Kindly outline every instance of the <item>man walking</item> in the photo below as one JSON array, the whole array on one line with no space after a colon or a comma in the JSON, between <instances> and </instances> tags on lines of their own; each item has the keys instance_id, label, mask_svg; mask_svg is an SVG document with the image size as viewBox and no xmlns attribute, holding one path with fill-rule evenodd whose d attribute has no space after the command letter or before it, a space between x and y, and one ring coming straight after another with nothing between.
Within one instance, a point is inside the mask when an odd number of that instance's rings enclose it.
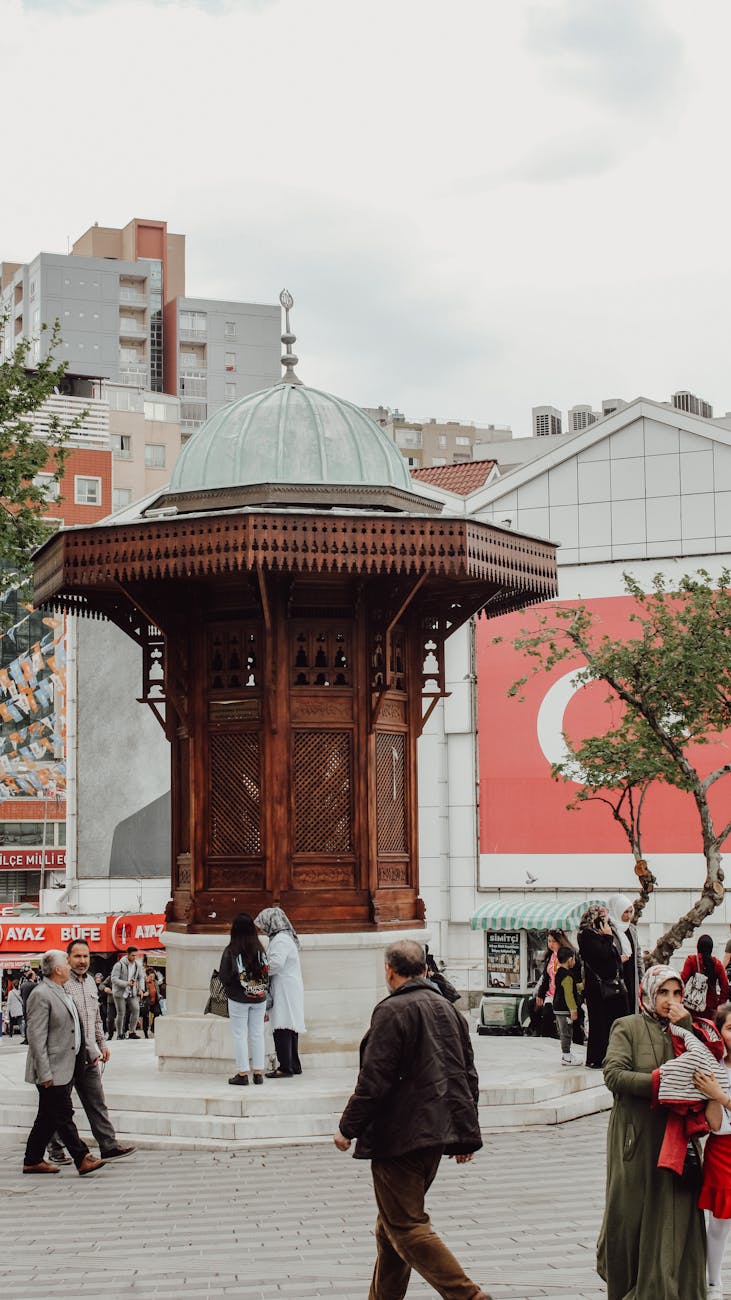
<instances>
[{"instance_id":1,"label":"man walking","mask_svg":"<svg viewBox=\"0 0 731 1300\"><path fill-rule=\"evenodd\" d=\"M84 1034L84 1046L77 1058L73 1082L100 1150L101 1159L105 1162L132 1154L135 1146L120 1146L108 1113L102 1084L101 1069L110 1057L101 1018L97 983L89 974L90 952L87 942L79 938L68 945L67 952L71 973L64 989L74 1002ZM68 1163L57 1134L49 1144L49 1158L54 1163Z\"/></svg>"},{"instance_id":2,"label":"man walking","mask_svg":"<svg viewBox=\"0 0 731 1300\"><path fill-rule=\"evenodd\" d=\"M41 960L42 981L29 997L27 1005L27 1034L29 1045L25 1076L27 1082L36 1084L39 1096L38 1112L27 1143L23 1170L24 1174L51 1174L60 1172L58 1167L45 1161L44 1152L52 1134L57 1131L70 1152L81 1176L102 1168L105 1162L93 1157L79 1135L73 1120L71 1090L77 1057L83 1050L83 1032L75 1004L63 988L70 974L66 953L52 950L44 954Z\"/></svg>"},{"instance_id":3,"label":"man walking","mask_svg":"<svg viewBox=\"0 0 731 1300\"><path fill-rule=\"evenodd\" d=\"M134 1039L138 1037L136 1030L140 1012L140 997L145 988L144 979L144 970L138 949L131 945L127 950L127 954L116 963L111 973L111 982L116 1012L116 1029L118 1039L124 1038L126 1034L126 1023L128 1017L129 1031L128 1037Z\"/></svg>"},{"instance_id":4,"label":"man walking","mask_svg":"<svg viewBox=\"0 0 731 1300\"><path fill-rule=\"evenodd\" d=\"M443 1154L454 1156L458 1164L468 1162L482 1145L477 1111L478 1083L467 1023L460 1013L423 978L426 958L422 945L404 939L388 946L385 956L386 981L391 995L375 1006L369 1030L361 1044L361 1067L355 1090L344 1111L334 1141L338 1149L345 1152L356 1137L355 1158L370 1159L378 1214L376 1226L377 1258L368 1300L403 1300L413 1267L444 1300L491 1300L490 1296L469 1278L431 1226L424 1204L425 1195L436 1175Z\"/></svg>"}]
</instances>

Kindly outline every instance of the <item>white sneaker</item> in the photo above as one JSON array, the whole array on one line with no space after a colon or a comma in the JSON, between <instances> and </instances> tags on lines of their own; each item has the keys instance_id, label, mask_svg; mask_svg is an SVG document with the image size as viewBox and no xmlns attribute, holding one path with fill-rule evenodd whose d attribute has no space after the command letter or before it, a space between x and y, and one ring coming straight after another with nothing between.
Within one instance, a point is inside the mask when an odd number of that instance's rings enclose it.
<instances>
[{"instance_id":1,"label":"white sneaker","mask_svg":"<svg viewBox=\"0 0 731 1300\"><path fill-rule=\"evenodd\" d=\"M720 1284L708 1284L707 1289L707 1294L708 1300L723 1300L723 1296L722 1285Z\"/></svg>"},{"instance_id":2,"label":"white sneaker","mask_svg":"<svg viewBox=\"0 0 731 1300\"><path fill-rule=\"evenodd\" d=\"M579 1064L579 1060L570 1053L566 1054L562 1054L562 1065L567 1066L571 1066Z\"/></svg>"}]
</instances>

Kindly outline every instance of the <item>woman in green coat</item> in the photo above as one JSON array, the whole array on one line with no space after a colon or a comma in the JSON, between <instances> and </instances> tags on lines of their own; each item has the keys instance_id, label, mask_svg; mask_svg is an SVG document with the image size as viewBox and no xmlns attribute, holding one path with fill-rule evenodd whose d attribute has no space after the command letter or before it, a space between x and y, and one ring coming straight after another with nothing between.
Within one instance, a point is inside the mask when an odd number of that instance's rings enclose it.
<instances>
[{"instance_id":1,"label":"woman in green coat","mask_svg":"<svg viewBox=\"0 0 731 1300\"><path fill-rule=\"evenodd\" d=\"M607 1300L706 1300L705 1237L704 1216L697 1206L700 1187L700 1160L696 1146L689 1150L683 1177L656 1165L665 1133L666 1113L651 1109L652 1072L674 1054L668 1031L670 1023L692 1023L682 1004L683 986L676 972L668 966L653 966L646 972L641 985L641 1014L623 1017L613 1024L604 1066L605 1083L615 1096L607 1138L607 1179L605 1214L597 1246L597 1271L607 1285Z\"/></svg>"}]
</instances>

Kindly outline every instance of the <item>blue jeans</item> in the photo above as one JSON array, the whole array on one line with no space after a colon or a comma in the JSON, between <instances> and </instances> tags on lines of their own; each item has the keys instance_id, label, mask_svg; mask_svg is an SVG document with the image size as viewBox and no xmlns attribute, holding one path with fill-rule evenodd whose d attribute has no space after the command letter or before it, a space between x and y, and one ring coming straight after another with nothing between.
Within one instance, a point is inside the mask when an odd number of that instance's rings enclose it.
<instances>
[{"instance_id":1,"label":"blue jeans","mask_svg":"<svg viewBox=\"0 0 731 1300\"><path fill-rule=\"evenodd\" d=\"M228 1004L230 1023L233 1037L237 1069L239 1073L249 1072L249 1042L251 1047L251 1055L254 1072L263 1072L265 1060L264 1031L264 1020L266 1009L265 1001L254 1004L239 1003L229 999Z\"/></svg>"}]
</instances>

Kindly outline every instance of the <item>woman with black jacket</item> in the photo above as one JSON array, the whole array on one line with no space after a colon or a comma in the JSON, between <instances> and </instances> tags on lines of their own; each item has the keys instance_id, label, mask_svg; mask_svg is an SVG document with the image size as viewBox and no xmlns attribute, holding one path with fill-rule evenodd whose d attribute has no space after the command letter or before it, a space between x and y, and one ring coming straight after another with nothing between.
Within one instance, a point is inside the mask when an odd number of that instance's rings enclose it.
<instances>
[{"instance_id":1,"label":"woman with black jacket","mask_svg":"<svg viewBox=\"0 0 731 1300\"><path fill-rule=\"evenodd\" d=\"M578 933L578 946L584 969L584 994L589 1022L586 1064L588 1068L601 1068L606 1054L611 1026L616 1019L629 1014L627 991L622 979L622 964L614 939L614 933L608 919L606 908L593 904L582 916ZM616 985L617 993L611 993L612 985Z\"/></svg>"},{"instance_id":2,"label":"woman with black jacket","mask_svg":"<svg viewBox=\"0 0 731 1300\"><path fill-rule=\"evenodd\" d=\"M268 969L265 952L262 946L252 916L240 912L232 922L230 941L222 953L219 974L228 998L229 1017L234 1043L237 1071L228 1081L233 1085L249 1085L249 1043L251 1047L254 1084L263 1084L265 1059L264 1030L268 984Z\"/></svg>"}]
</instances>

